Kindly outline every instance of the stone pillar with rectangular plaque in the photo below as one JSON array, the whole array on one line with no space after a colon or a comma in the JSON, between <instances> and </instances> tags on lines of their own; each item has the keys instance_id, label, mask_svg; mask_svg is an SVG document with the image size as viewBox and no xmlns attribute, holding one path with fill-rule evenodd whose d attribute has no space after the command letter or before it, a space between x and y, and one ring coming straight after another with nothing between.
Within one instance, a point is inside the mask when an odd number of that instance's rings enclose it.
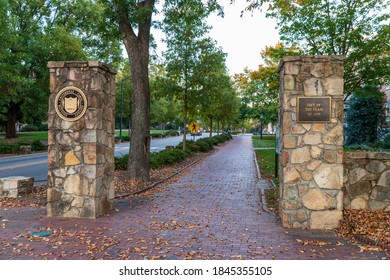
<instances>
[{"instance_id":1,"label":"stone pillar with rectangular plaque","mask_svg":"<svg viewBox=\"0 0 390 280\"><path fill-rule=\"evenodd\" d=\"M115 99L115 71L100 62L94 61L82 61L80 62L49 62L48 67L50 71L50 91L48 121L49 130L48 145L48 163L47 216L52 217L63 217L92 219L108 213L113 208L114 192L114 152L115 138L114 121Z\"/></svg>"},{"instance_id":2,"label":"stone pillar with rectangular plaque","mask_svg":"<svg viewBox=\"0 0 390 280\"><path fill-rule=\"evenodd\" d=\"M343 68L344 56L301 56L299 57L284 57L279 66L280 78L279 115L280 130L279 134L280 144L280 166L279 170L280 186L280 213L283 226L290 228L328 229L336 228L342 218L343 200L342 188L343 184L343 113L344 109L343 96Z\"/></svg>"}]
</instances>

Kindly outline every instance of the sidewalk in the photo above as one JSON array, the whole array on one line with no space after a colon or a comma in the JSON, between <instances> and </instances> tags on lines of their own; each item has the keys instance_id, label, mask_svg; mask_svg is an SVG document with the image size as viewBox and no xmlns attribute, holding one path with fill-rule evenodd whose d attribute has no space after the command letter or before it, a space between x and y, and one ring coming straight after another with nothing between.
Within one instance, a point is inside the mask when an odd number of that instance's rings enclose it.
<instances>
[{"instance_id":1,"label":"sidewalk","mask_svg":"<svg viewBox=\"0 0 390 280\"><path fill-rule=\"evenodd\" d=\"M346 239L338 238L332 233L285 229L273 215L263 211L259 202L259 188L261 181L257 179L250 136L240 135L222 147L215 153L189 170L175 182L169 183L143 195L115 202L116 211L109 216L91 220L62 219L46 218L45 208L16 208L0 209L0 259L184 259L314 259L384 259L385 255L379 252L361 252L358 246L351 245ZM49 227L55 232L51 235L43 238L31 238L28 233ZM1 223L5 223L5 228L1 228Z\"/></svg>"}]
</instances>

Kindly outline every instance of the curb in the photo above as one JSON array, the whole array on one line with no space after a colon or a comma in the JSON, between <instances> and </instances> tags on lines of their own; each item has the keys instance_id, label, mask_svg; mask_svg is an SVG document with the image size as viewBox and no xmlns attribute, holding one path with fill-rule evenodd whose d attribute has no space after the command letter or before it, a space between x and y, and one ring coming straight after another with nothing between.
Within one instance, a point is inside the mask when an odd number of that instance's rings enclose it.
<instances>
[{"instance_id":1,"label":"curb","mask_svg":"<svg viewBox=\"0 0 390 280\"><path fill-rule=\"evenodd\" d=\"M154 183L153 184L142 189L137 191L125 194L119 195L114 197L115 200L120 199L121 199L134 195L140 194L159 185L159 184L163 183L168 180L175 176L179 175L189 168L193 166L201 161L205 159L211 155L217 152L216 148L215 150L211 151L209 154L204 157L197 160L184 167L178 171Z\"/></svg>"},{"instance_id":2,"label":"curb","mask_svg":"<svg viewBox=\"0 0 390 280\"><path fill-rule=\"evenodd\" d=\"M258 189L260 193L260 198L259 203L263 211L264 211L272 215L272 216L276 217L276 215L267 208L266 203L266 199L264 189L263 189L259 187ZM255 165L257 173L257 179L260 180L261 180L261 174L259 166L257 160L255 149L253 149L253 153ZM271 181L271 182L275 188L277 188L276 187L273 181ZM268 180L267 182L269 182Z\"/></svg>"},{"instance_id":3,"label":"curb","mask_svg":"<svg viewBox=\"0 0 390 280\"><path fill-rule=\"evenodd\" d=\"M390 252L390 248L389 245L386 244L378 241L376 241L370 238L364 236L360 234L354 234L353 236L356 240L361 242L367 245L380 247L382 249L387 252Z\"/></svg>"}]
</instances>

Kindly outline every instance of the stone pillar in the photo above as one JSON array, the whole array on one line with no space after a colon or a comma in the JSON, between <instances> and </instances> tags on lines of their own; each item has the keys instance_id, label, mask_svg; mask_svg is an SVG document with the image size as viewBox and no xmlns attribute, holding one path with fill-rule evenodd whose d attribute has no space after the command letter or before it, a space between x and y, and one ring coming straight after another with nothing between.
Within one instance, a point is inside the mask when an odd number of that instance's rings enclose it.
<instances>
[{"instance_id":1,"label":"stone pillar","mask_svg":"<svg viewBox=\"0 0 390 280\"><path fill-rule=\"evenodd\" d=\"M48 145L48 163L47 216L54 217L87 218L92 219L107 213L113 208L114 190L114 144L115 76L116 72L112 69L97 61L84 61L82 62L49 62L48 67L50 71L50 91L48 121L49 130Z\"/></svg>"},{"instance_id":2,"label":"stone pillar","mask_svg":"<svg viewBox=\"0 0 390 280\"><path fill-rule=\"evenodd\" d=\"M280 80L279 114L281 159L279 171L280 185L280 213L282 221L284 227L293 228L326 229L336 228L342 218L343 200L342 188L343 184L343 113L344 109L343 96L343 66L344 56L302 56L300 57L284 57L279 66Z\"/></svg>"}]
</instances>

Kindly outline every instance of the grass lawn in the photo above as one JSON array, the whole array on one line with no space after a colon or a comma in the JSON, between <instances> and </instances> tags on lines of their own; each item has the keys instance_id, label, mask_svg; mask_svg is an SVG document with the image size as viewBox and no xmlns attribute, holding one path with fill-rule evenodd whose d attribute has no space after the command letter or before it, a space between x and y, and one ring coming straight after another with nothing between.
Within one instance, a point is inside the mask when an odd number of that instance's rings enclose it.
<instances>
[{"instance_id":1,"label":"grass lawn","mask_svg":"<svg viewBox=\"0 0 390 280\"><path fill-rule=\"evenodd\" d=\"M269 181L274 181L277 188L273 188L265 190L265 194L267 206L268 209L278 215L279 207L279 185L278 178L275 178L275 149L265 149L263 150L256 150L256 156L262 178L263 178ZM275 148L275 136L269 135L265 135L261 141L260 136L253 136L253 146L256 148Z\"/></svg>"},{"instance_id":2,"label":"grass lawn","mask_svg":"<svg viewBox=\"0 0 390 280\"><path fill-rule=\"evenodd\" d=\"M275 150L273 149L268 149L266 150L256 150L256 155L262 177L265 179L269 180L269 181L274 179L275 175Z\"/></svg>"},{"instance_id":3,"label":"grass lawn","mask_svg":"<svg viewBox=\"0 0 390 280\"><path fill-rule=\"evenodd\" d=\"M32 140L30 141L38 140L47 141L48 139L48 132L46 131L35 131L33 132L18 132L17 135L20 140ZM128 134L128 129L122 129L122 137L128 137L129 133ZM151 133L161 133L164 131L162 130L151 130ZM5 137L5 133L0 133L0 139L4 139ZM115 132L118 137L119 135L119 131L118 128Z\"/></svg>"},{"instance_id":4,"label":"grass lawn","mask_svg":"<svg viewBox=\"0 0 390 280\"><path fill-rule=\"evenodd\" d=\"M252 137L253 145L254 148L274 148L276 139L275 135L263 135L263 138L261 139L260 140L260 136L254 136Z\"/></svg>"},{"instance_id":5,"label":"grass lawn","mask_svg":"<svg viewBox=\"0 0 390 280\"><path fill-rule=\"evenodd\" d=\"M279 182L278 178L275 178L275 150L274 149L270 150L256 150L256 155L260 170L262 178L263 178L269 181L274 181L276 188L272 188L264 190L266 200L267 208L271 211L277 215L279 215Z\"/></svg>"},{"instance_id":6,"label":"grass lawn","mask_svg":"<svg viewBox=\"0 0 390 280\"><path fill-rule=\"evenodd\" d=\"M122 129L122 137L128 137L129 135L129 131L127 127L126 129ZM115 130L115 134L118 138L120 134L120 130L118 129Z\"/></svg>"},{"instance_id":7,"label":"grass lawn","mask_svg":"<svg viewBox=\"0 0 390 280\"><path fill-rule=\"evenodd\" d=\"M17 133L17 137L21 140L32 140L30 141L38 140L47 141L48 139L48 132L46 131L42 131L36 132L19 132ZM0 133L0 139L4 139L5 137L5 133Z\"/></svg>"},{"instance_id":8,"label":"grass lawn","mask_svg":"<svg viewBox=\"0 0 390 280\"><path fill-rule=\"evenodd\" d=\"M48 131L40 131L38 132L19 132L18 135L19 138L24 139L38 140L47 141L48 139Z\"/></svg>"}]
</instances>

